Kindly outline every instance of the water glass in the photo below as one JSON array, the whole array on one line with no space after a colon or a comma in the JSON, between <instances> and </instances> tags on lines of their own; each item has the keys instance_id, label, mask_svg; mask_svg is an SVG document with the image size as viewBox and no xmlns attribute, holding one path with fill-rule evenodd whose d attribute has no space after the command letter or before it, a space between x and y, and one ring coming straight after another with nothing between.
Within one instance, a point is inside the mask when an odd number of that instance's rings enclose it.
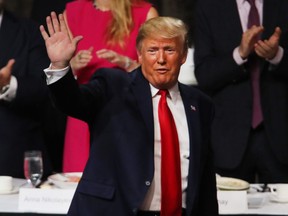
<instances>
[{"instance_id":1,"label":"water glass","mask_svg":"<svg viewBox=\"0 0 288 216\"><path fill-rule=\"evenodd\" d=\"M35 187L40 183L43 173L43 166L42 155L41 151L31 150L33 151L26 151L24 154L24 173L25 177L30 185L32 184L33 187Z\"/></svg>"}]
</instances>

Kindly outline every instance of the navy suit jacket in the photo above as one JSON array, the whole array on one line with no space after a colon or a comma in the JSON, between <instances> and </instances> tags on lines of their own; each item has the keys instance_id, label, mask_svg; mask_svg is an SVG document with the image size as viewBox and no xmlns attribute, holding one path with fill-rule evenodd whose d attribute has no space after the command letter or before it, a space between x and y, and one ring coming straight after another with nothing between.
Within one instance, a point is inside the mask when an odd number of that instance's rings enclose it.
<instances>
[{"instance_id":1,"label":"navy suit jacket","mask_svg":"<svg viewBox=\"0 0 288 216\"><path fill-rule=\"evenodd\" d=\"M217 167L224 168L235 168L241 161L247 145L249 133L251 129L252 109L252 97L250 77L250 73L246 69L246 65L238 66L232 56L233 50L240 44L243 31L238 12L236 0L202 0L197 2L195 50L195 74L200 88L210 94L214 101L215 105L215 117L212 128L212 144L215 154L215 163ZM284 50L284 55L282 60L278 66L272 65L268 61L262 60L261 65L261 74L260 81L261 101L264 118L264 124L268 134L271 150L282 163L288 164L288 159L287 155L288 151L288 93L287 89L288 83L288 15L287 11L288 5L288 0L264 0L263 17L264 32L261 39L268 39L273 33L277 26L281 27L282 33L280 43Z\"/></svg>"},{"instance_id":2,"label":"navy suit jacket","mask_svg":"<svg viewBox=\"0 0 288 216\"><path fill-rule=\"evenodd\" d=\"M79 87L70 72L54 84L49 85L56 105L65 112L70 115L88 122L90 128L91 142L90 156L72 202L68 215L93 216L97 215L102 216L121 216L136 215L139 207L143 201L154 175L154 130L152 102L152 98L148 81L143 76L140 67L131 73L126 73L120 70L112 69L99 69L88 84ZM187 119L182 120L188 122L190 141L189 175L187 193L187 215L218 215L218 208L216 196L215 177L212 161L212 153L210 143L210 126L213 115L213 106L209 98L194 88L179 84L180 91L184 103Z\"/></svg>"},{"instance_id":3,"label":"navy suit jacket","mask_svg":"<svg viewBox=\"0 0 288 216\"><path fill-rule=\"evenodd\" d=\"M2 23L0 29L0 68L4 67L11 58L15 58L15 63L12 70L12 75L16 77L18 85L15 99L9 103L0 99L0 175L10 175L14 177L24 178L23 163L24 151L29 150L40 150L43 152L44 164L44 173L46 176L52 172L51 164L46 152L46 148L44 144L44 137L42 124L44 116L44 108L50 103L47 86L43 74L43 69L49 65L49 60L46 52L45 45L40 33L39 28L35 23L25 19L21 20L13 16L10 12L4 11Z\"/></svg>"}]
</instances>

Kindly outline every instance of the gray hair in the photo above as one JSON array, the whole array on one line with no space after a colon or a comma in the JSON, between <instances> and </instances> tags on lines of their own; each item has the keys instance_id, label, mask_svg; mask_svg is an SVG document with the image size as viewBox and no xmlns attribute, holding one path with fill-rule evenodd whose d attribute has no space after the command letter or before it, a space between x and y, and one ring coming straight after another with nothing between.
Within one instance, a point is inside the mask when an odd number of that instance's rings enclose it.
<instances>
[{"instance_id":1,"label":"gray hair","mask_svg":"<svg viewBox=\"0 0 288 216\"><path fill-rule=\"evenodd\" d=\"M167 39L178 38L180 39L183 45L183 52L187 52L188 46L188 30L186 24L181 20L177 18L160 16L161 17L157 17L150 19L143 24L139 30L138 35L136 39L136 46L138 51L140 51L142 47L142 41L146 38L163 38Z\"/></svg>"}]
</instances>

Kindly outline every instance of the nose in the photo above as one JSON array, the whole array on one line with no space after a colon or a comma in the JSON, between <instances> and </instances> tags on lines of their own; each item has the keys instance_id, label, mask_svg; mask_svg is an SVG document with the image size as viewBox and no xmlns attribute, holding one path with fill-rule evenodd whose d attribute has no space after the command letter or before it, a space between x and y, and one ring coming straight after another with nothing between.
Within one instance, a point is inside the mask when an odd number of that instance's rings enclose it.
<instances>
[{"instance_id":1,"label":"nose","mask_svg":"<svg viewBox=\"0 0 288 216\"><path fill-rule=\"evenodd\" d=\"M165 64L166 63L165 52L161 50L162 51L159 51L157 59L157 63L161 65Z\"/></svg>"}]
</instances>

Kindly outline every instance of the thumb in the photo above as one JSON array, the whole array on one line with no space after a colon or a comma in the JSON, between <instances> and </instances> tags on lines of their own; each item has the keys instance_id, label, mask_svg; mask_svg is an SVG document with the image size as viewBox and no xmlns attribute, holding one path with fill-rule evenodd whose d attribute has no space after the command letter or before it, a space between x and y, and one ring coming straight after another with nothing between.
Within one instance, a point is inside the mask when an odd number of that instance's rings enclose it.
<instances>
[{"instance_id":1,"label":"thumb","mask_svg":"<svg viewBox=\"0 0 288 216\"><path fill-rule=\"evenodd\" d=\"M77 45L83 38L83 36L78 36L74 37L72 41L75 46L77 46Z\"/></svg>"},{"instance_id":2,"label":"thumb","mask_svg":"<svg viewBox=\"0 0 288 216\"><path fill-rule=\"evenodd\" d=\"M15 62L15 60L14 59L10 59L5 67L6 67L7 70L12 71L13 66Z\"/></svg>"},{"instance_id":3,"label":"thumb","mask_svg":"<svg viewBox=\"0 0 288 216\"><path fill-rule=\"evenodd\" d=\"M276 27L274 32L270 38L268 39L272 41L272 42L276 42L277 40L277 43L280 39L282 31L281 30L279 27Z\"/></svg>"},{"instance_id":4,"label":"thumb","mask_svg":"<svg viewBox=\"0 0 288 216\"><path fill-rule=\"evenodd\" d=\"M0 86L5 86L3 85L9 84L11 76L13 66L15 62L15 60L14 59L10 59L6 65L5 67L4 65L4 67L0 69Z\"/></svg>"},{"instance_id":5,"label":"thumb","mask_svg":"<svg viewBox=\"0 0 288 216\"><path fill-rule=\"evenodd\" d=\"M15 61L14 59L10 59L6 65L6 66L3 67L0 71L0 73L4 76L9 76L11 74L13 66L15 62Z\"/></svg>"}]
</instances>

